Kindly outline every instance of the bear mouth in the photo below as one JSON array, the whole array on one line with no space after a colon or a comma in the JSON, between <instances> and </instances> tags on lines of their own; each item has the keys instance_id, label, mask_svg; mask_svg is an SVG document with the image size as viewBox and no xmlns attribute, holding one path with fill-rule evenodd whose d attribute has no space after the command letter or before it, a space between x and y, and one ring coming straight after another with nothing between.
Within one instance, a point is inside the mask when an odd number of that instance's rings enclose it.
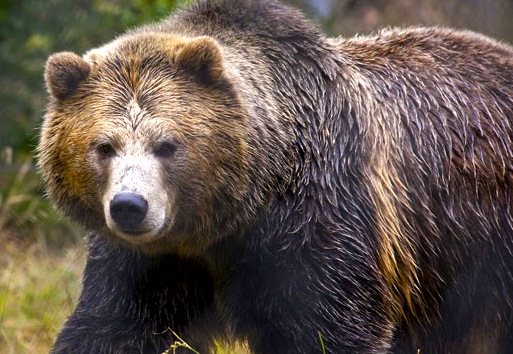
<instances>
[{"instance_id":1,"label":"bear mouth","mask_svg":"<svg viewBox=\"0 0 513 354\"><path fill-rule=\"evenodd\" d=\"M132 237L140 237L151 232L151 230L139 229L141 228L133 227L122 227L124 228L119 228L119 232L120 231L124 234L128 235Z\"/></svg>"},{"instance_id":2,"label":"bear mouth","mask_svg":"<svg viewBox=\"0 0 513 354\"><path fill-rule=\"evenodd\" d=\"M150 243L155 241L163 237L163 234L157 230L152 230L133 228L128 228L122 229L118 228L114 230L110 230L114 235L114 236L123 240L131 244L137 244Z\"/></svg>"}]
</instances>

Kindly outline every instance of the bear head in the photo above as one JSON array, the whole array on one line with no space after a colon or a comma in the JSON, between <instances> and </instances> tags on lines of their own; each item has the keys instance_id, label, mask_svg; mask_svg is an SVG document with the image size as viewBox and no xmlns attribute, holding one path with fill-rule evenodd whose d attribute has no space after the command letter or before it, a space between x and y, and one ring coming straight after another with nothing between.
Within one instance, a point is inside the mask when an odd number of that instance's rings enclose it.
<instances>
[{"instance_id":1,"label":"bear head","mask_svg":"<svg viewBox=\"0 0 513 354\"><path fill-rule=\"evenodd\" d=\"M69 52L56 53L47 60L45 78L50 100L42 128L39 149L39 166L51 199L67 214L90 230L107 235L117 241L148 252L172 250L184 253L200 252L224 236L240 228L257 208L254 196L260 193L254 190L250 176L251 154L248 145L248 115L226 69L221 48L215 40L209 37L188 38L169 34L144 32L124 36L98 49L92 50L82 57Z\"/></svg>"}]
</instances>

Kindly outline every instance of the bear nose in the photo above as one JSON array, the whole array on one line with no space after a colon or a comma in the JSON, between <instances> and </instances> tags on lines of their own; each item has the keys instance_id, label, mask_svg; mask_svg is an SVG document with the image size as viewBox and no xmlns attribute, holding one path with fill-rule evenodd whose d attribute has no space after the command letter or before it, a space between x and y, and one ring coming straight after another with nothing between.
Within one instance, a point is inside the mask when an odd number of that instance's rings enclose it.
<instances>
[{"instance_id":1,"label":"bear nose","mask_svg":"<svg viewBox=\"0 0 513 354\"><path fill-rule=\"evenodd\" d=\"M110 204L110 212L113 219L123 231L128 232L133 231L131 232L137 233L136 229L145 218L148 210L148 203L140 194L132 193L122 193L115 195Z\"/></svg>"}]
</instances>

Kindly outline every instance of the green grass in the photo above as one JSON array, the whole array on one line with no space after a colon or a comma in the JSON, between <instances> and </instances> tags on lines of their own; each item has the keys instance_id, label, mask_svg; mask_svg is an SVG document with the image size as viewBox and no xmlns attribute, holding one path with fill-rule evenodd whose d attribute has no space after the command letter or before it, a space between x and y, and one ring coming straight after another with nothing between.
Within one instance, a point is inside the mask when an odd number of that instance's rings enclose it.
<instances>
[{"instance_id":1,"label":"green grass","mask_svg":"<svg viewBox=\"0 0 513 354\"><path fill-rule=\"evenodd\" d=\"M322 351L323 354L326 354L327 353L324 342L322 335L322 333L320 332L318 332L319 339Z\"/></svg>"}]
</instances>

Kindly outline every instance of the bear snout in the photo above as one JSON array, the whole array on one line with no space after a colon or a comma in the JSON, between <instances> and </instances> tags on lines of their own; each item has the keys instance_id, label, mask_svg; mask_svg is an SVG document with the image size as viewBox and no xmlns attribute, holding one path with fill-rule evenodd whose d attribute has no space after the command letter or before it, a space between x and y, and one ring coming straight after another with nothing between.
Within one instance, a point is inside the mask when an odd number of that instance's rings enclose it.
<instances>
[{"instance_id":1,"label":"bear snout","mask_svg":"<svg viewBox=\"0 0 513 354\"><path fill-rule=\"evenodd\" d=\"M110 204L110 213L112 218L123 232L130 234L136 234L141 232L141 224L146 217L148 210L148 202L144 199L142 195L135 193L122 193L115 195Z\"/></svg>"}]
</instances>

